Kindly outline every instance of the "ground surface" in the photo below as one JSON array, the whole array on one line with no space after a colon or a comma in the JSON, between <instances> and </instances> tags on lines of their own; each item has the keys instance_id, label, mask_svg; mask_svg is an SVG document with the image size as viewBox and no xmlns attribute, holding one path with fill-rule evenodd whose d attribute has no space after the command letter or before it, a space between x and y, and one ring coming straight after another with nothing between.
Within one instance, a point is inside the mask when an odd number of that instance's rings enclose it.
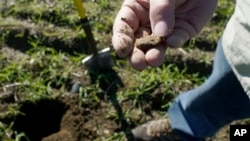
<instances>
[{"instance_id":1,"label":"ground surface","mask_svg":"<svg viewBox=\"0 0 250 141\"><path fill-rule=\"evenodd\" d=\"M194 40L188 42L183 49L169 49L163 65L158 68L150 68L140 73L130 68L127 62L117 57L112 50L111 56L114 61L113 67L109 69L103 69L93 72L81 64L81 60L86 57L88 52L86 38L73 5L70 0L57 1L42 0L38 1L26 0L14 0L10 1L1 1L0 32L1 37L0 46L0 140L45 141L98 141L131 140L131 129L142 123L150 120L164 117L173 98L183 91L196 87L204 81L211 71L216 41L220 35L230 12L231 3L220 2L219 10L208 27ZM121 2L99 0L84 3L87 9L97 44L98 50L111 45L112 22ZM229 129L227 125L213 137L207 139L207 141L229 141ZM238 121L233 124L246 124L247 121ZM80 90L76 89L71 88L80 86Z\"/></svg>"}]
</instances>

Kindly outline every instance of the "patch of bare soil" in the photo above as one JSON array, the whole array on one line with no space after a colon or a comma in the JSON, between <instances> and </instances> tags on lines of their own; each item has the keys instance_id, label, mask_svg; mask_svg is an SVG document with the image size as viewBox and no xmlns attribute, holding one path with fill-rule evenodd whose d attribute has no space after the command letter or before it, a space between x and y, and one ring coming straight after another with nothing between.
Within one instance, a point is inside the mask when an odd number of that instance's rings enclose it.
<instances>
[{"instance_id":1,"label":"patch of bare soil","mask_svg":"<svg viewBox=\"0 0 250 141\"><path fill-rule=\"evenodd\" d=\"M101 137L108 137L112 135L116 132L124 132L126 136L125 140L131 141L134 139L131 135L131 129L135 127L137 123L142 123L154 119L160 118L161 116L158 112L157 105L159 108L161 104L154 96L150 102L155 104L155 106L149 104L145 101L143 102L144 106L142 107L143 111L141 111L132 106L130 102L124 102L120 104L116 103L115 100L105 100L96 102L85 99L83 99L83 105L79 106L79 99L78 95L70 94L66 94L54 99L41 99L35 102L25 101L18 103L22 114L12 117L6 117L0 120L7 124L13 121L13 129L20 133L24 131L31 141L86 141L101 140ZM206 141L229 141L229 126L226 126L218 132L215 136L206 139ZM13 95L6 94L6 97L0 96L0 111L4 111L7 110L7 105L13 103L14 99ZM133 116L129 119L124 119L123 110L127 109L132 109ZM118 120L108 116L110 111L115 110L119 116ZM232 124L244 124L244 121L237 121Z\"/></svg>"},{"instance_id":2,"label":"patch of bare soil","mask_svg":"<svg viewBox=\"0 0 250 141\"><path fill-rule=\"evenodd\" d=\"M1 20L0 27L0 33L2 36L5 35L5 43L1 43L0 41L0 44L4 44L21 51L26 51L32 47L32 43L29 42L33 40L32 39L38 38L40 41L34 44L40 46L52 47L57 50L64 52L66 52L70 54L88 52L86 44L88 44L87 43L84 37L84 33L76 32L74 29L66 27L58 27L51 23L41 21L39 24L35 24L27 21L28 20L19 20L12 17L7 17L9 18L4 18Z\"/></svg>"},{"instance_id":3,"label":"patch of bare soil","mask_svg":"<svg viewBox=\"0 0 250 141\"><path fill-rule=\"evenodd\" d=\"M82 105L79 105L79 95L70 93L58 97L53 99L41 99L34 102L28 101L24 101L16 103L15 102L14 94L10 93L5 94L1 93L0 102L0 111L6 112L11 104L17 104L21 113L17 115L13 116L0 117L1 121L8 125L13 122L12 128L19 133L24 132L31 141L88 141L99 140L103 137L107 137L111 136L116 132L124 132L125 136L124 140L132 141L131 129L134 128L137 123L142 123L155 118L159 118L161 116L158 112L160 105L158 97L151 97L152 101L142 101L142 111L138 108L134 107L131 101L125 101L121 103L118 102L115 93L114 95L111 91L106 94L107 100L103 99L99 102L88 99L82 99ZM130 110L133 116L131 117L124 117L124 111ZM109 114L113 111L118 117L116 117ZM103 93L99 94L99 98L104 98Z\"/></svg>"},{"instance_id":4,"label":"patch of bare soil","mask_svg":"<svg viewBox=\"0 0 250 141\"><path fill-rule=\"evenodd\" d=\"M71 95L69 96L65 96L59 97L55 99L42 99L33 103L28 101L20 103L20 110L23 114L18 115L12 119L14 119L13 129L19 132L25 132L31 141L59 141L63 140L72 141L91 141L101 135L110 134L121 127L113 120L109 119L105 119L104 116L107 112L108 109L106 108L107 104L103 103L89 102L86 100L82 106L78 106L79 99L77 95Z\"/></svg>"}]
</instances>

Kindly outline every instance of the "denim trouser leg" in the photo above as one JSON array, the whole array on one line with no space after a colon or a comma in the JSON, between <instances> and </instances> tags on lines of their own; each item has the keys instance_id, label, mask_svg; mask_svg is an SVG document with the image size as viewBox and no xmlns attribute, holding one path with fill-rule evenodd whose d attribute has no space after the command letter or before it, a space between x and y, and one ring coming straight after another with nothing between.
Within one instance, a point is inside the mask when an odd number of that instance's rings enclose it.
<instances>
[{"instance_id":1,"label":"denim trouser leg","mask_svg":"<svg viewBox=\"0 0 250 141\"><path fill-rule=\"evenodd\" d=\"M215 56L215 60L212 73L206 82L202 85L194 89L179 95L174 101L168 112L168 116L170 120L172 128L183 133L184 140L189 141L195 141L195 139L188 139L191 137L204 138L215 134L220 128L229 123L235 120L246 118L250 118L250 102L249 98L245 93L239 82L233 72L224 55L222 47L219 41L216 52Z\"/></svg>"}]
</instances>

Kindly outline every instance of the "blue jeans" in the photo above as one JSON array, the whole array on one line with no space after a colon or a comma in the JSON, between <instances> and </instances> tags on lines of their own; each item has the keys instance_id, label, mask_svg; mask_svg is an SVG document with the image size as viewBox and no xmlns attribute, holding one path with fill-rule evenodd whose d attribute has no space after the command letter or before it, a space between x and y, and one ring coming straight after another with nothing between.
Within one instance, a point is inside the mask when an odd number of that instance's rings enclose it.
<instances>
[{"instance_id":1,"label":"blue jeans","mask_svg":"<svg viewBox=\"0 0 250 141\"><path fill-rule=\"evenodd\" d=\"M250 117L250 102L249 98L244 91L240 83L236 77L226 59L220 42L219 42L216 50L212 74L210 76L207 81L200 86L194 89L179 95L174 101L168 112L168 117L169 117L172 128L179 132L182 137L184 141L198 141L202 140L206 137L214 135L220 128L233 121Z\"/></svg>"}]
</instances>

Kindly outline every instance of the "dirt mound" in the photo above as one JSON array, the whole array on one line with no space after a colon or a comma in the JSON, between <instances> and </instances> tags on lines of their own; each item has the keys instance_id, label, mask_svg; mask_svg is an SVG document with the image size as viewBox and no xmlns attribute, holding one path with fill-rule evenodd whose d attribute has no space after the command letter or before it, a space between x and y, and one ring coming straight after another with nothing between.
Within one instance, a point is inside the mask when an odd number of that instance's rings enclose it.
<instances>
[{"instance_id":1,"label":"dirt mound","mask_svg":"<svg viewBox=\"0 0 250 141\"><path fill-rule=\"evenodd\" d=\"M42 99L36 102L32 102L28 101L22 103L20 109L23 114L21 114L15 117L14 122L13 129L20 133L24 131L31 141L40 141L38 140L47 141L91 141L98 137L97 136L101 135L105 136L110 134L114 131L119 130L120 125L113 120L109 119L103 118L104 113L107 112L104 108L105 108L106 104L96 103L85 101L82 106L79 106L79 99L77 95L72 95L66 96L59 97L55 99Z\"/></svg>"}]
</instances>

